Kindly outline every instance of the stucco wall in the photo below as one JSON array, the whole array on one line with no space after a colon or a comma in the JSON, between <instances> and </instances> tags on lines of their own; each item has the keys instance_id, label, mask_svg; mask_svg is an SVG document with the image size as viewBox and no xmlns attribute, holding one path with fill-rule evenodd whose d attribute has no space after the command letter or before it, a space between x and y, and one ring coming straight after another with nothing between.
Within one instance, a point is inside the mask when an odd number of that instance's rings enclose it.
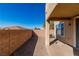
<instances>
[{"instance_id":1,"label":"stucco wall","mask_svg":"<svg viewBox=\"0 0 79 59\"><path fill-rule=\"evenodd\" d=\"M48 3L47 2L45 11L46 13L46 20L47 20L53 11L57 4L58 3L52 3L54 4L50 3Z\"/></svg>"},{"instance_id":2,"label":"stucco wall","mask_svg":"<svg viewBox=\"0 0 79 59\"><path fill-rule=\"evenodd\" d=\"M34 32L35 32L37 36L44 37L45 37L45 29L41 30L34 30Z\"/></svg>"},{"instance_id":3,"label":"stucco wall","mask_svg":"<svg viewBox=\"0 0 79 59\"><path fill-rule=\"evenodd\" d=\"M0 30L0 55L9 55L13 52L25 42L31 38L32 36L32 30Z\"/></svg>"},{"instance_id":4,"label":"stucco wall","mask_svg":"<svg viewBox=\"0 0 79 59\"><path fill-rule=\"evenodd\" d=\"M63 20L64 24L64 37L60 40L63 41L65 43L66 43L72 46L76 46L74 44L74 33L75 35L74 30L74 20L72 19L70 20Z\"/></svg>"}]
</instances>

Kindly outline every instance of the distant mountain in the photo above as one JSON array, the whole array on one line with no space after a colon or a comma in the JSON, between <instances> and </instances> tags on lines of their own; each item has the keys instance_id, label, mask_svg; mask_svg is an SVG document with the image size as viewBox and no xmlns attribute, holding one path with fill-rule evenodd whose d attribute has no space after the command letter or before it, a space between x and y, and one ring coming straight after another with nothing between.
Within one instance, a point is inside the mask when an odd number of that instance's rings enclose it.
<instances>
[{"instance_id":1,"label":"distant mountain","mask_svg":"<svg viewBox=\"0 0 79 59\"><path fill-rule=\"evenodd\" d=\"M1 27L0 30L2 29Z\"/></svg>"},{"instance_id":2,"label":"distant mountain","mask_svg":"<svg viewBox=\"0 0 79 59\"><path fill-rule=\"evenodd\" d=\"M25 30L26 28L19 26L11 26L7 27L1 28L1 30Z\"/></svg>"}]
</instances>

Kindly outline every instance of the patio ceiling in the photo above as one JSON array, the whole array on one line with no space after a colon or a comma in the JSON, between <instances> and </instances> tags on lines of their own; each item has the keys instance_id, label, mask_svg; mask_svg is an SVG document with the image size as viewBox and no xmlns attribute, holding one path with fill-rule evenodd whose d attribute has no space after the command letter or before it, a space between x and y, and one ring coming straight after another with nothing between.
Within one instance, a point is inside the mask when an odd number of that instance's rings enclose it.
<instances>
[{"instance_id":1,"label":"patio ceiling","mask_svg":"<svg viewBox=\"0 0 79 59\"><path fill-rule=\"evenodd\" d=\"M51 13L50 17L58 17L58 18L62 17L66 18L71 17L75 17L73 16L79 15L79 3L61 3L57 4L57 6L53 9L55 10Z\"/></svg>"}]
</instances>

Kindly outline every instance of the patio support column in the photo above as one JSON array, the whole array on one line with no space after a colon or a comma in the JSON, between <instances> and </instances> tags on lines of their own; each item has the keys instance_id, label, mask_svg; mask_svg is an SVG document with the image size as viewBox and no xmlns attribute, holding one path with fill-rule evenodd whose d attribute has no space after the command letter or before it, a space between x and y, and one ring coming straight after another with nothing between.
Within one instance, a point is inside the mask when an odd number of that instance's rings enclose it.
<instances>
[{"instance_id":1,"label":"patio support column","mask_svg":"<svg viewBox=\"0 0 79 59\"><path fill-rule=\"evenodd\" d=\"M50 55L49 48L49 43L50 45L49 38L49 25L50 25L48 21L46 19L46 24L45 35L45 48L46 46L47 55Z\"/></svg>"},{"instance_id":2,"label":"patio support column","mask_svg":"<svg viewBox=\"0 0 79 59\"><path fill-rule=\"evenodd\" d=\"M50 25L48 21L46 21L46 32L45 36L46 34L45 39L46 37L45 42L45 43L48 48L49 44L49 25Z\"/></svg>"},{"instance_id":3,"label":"patio support column","mask_svg":"<svg viewBox=\"0 0 79 59\"><path fill-rule=\"evenodd\" d=\"M50 23L47 21L53 11L57 4L58 3L48 4L50 3L46 4L46 12L45 25L45 45L48 55L51 55L49 51L49 44L50 46L49 37L49 29Z\"/></svg>"}]
</instances>

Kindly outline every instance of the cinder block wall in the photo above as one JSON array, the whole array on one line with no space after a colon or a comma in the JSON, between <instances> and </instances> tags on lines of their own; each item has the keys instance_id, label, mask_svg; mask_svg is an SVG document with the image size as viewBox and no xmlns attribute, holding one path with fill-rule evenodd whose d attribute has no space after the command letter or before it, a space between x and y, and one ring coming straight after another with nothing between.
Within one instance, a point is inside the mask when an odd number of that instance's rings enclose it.
<instances>
[{"instance_id":1,"label":"cinder block wall","mask_svg":"<svg viewBox=\"0 0 79 59\"><path fill-rule=\"evenodd\" d=\"M22 44L28 40L32 37L32 30L0 30L0 55L9 55L22 45Z\"/></svg>"},{"instance_id":2,"label":"cinder block wall","mask_svg":"<svg viewBox=\"0 0 79 59\"><path fill-rule=\"evenodd\" d=\"M0 30L0 55L9 55L9 31L4 31Z\"/></svg>"}]
</instances>

